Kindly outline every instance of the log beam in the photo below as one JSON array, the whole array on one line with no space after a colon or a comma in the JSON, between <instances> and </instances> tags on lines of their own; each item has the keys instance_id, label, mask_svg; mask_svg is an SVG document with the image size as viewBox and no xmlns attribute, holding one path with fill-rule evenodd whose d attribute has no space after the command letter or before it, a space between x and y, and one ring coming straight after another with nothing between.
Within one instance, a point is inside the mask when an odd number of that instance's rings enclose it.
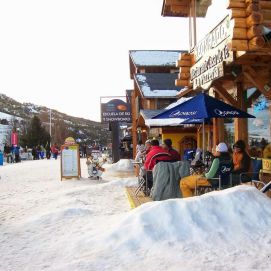
<instances>
[{"instance_id":1,"label":"log beam","mask_svg":"<svg viewBox=\"0 0 271 271\"><path fill-rule=\"evenodd\" d=\"M215 81L215 83L214 81L212 85L216 90L216 91L219 95L220 96L230 104L233 106L237 107L238 106L237 102L227 91L221 84L221 83Z\"/></svg>"},{"instance_id":2,"label":"log beam","mask_svg":"<svg viewBox=\"0 0 271 271\"><path fill-rule=\"evenodd\" d=\"M257 89L251 96L250 94L250 96L247 100L247 107L251 107L253 101L257 99L262 93Z\"/></svg>"},{"instance_id":3,"label":"log beam","mask_svg":"<svg viewBox=\"0 0 271 271\"><path fill-rule=\"evenodd\" d=\"M247 119L235 118L234 119L234 130L235 142L240 139L244 140L246 143L247 146L248 142L248 124ZM243 85L242 83L238 83L236 84L237 90L237 94L239 105L239 109L240 109L246 112L247 110L247 106L245 101Z\"/></svg>"},{"instance_id":4,"label":"log beam","mask_svg":"<svg viewBox=\"0 0 271 271\"><path fill-rule=\"evenodd\" d=\"M228 10L230 8L241 8L245 9L246 7L246 5L244 1L228 0L227 6Z\"/></svg>"},{"instance_id":5,"label":"log beam","mask_svg":"<svg viewBox=\"0 0 271 271\"><path fill-rule=\"evenodd\" d=\"M271 9L271 1L259 1L259 5L261 9Z\"/></svg>"},{"instance_id":6,"label":"log beam","mask_svg":"<svg viewBox=\"0 0 271 271\"><path fill-rule=\"evenodd\" d=\"M250 82L254 84L254 86L264 94L266 98L271 98L271 88L267 83L269 82L265 80L264 79L260 73L255 71L255 69L250 66L245 66L243 70L244 75Z\"/></svg>"}]
</instances>

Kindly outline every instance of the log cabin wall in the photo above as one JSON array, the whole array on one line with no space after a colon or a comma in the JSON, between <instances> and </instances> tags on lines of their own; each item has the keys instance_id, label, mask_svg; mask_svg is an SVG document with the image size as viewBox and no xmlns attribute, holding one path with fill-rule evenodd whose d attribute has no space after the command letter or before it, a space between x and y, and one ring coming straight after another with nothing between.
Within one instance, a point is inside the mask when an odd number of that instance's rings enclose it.
<instances>
[{"instance_id":1,"label":"log cabin wall","mask_svg":"<svg viewBox=\"0 0 271 271\"><path fill-rule=\"evenodd\" d=\"M241 109L246 110L249 104L245 102L246 90L255 86L258 90L256 95L263 94L266 98L271 99L271 44L269 39L264 36L265 32L265 27L271 28L271 0L228 0L227 8L230 20L230 24L232 33L229 40L229 47L233 55L233 62L226 65L226 72L222 78L214 81L214 86L218 95L218 98L222 98L231 104L237 106ZM176 65L179 69L179 73L178 78L175 82L176 86L186 86L191 91L192 88L190 68L195 64L195 56L191 53L181 55ZM243 139L248 142L247 124L247 120L235 120L235 139ZM214 121L214 133L215 131L214 141L222 140L221 136L216 132L219 128L221 134L221 125ZM165 0L163 4L173 5L177 1L169 1ZM171 13L175 10L177 15L176 5L171 7ZM191 16L191 13L187 13L186 17ZM180 17L185 17L185 15L180 15ZM241 72L236 73L237 69ZM187 95L182 93L181 96Z\"/></svg>"}]
</instances>

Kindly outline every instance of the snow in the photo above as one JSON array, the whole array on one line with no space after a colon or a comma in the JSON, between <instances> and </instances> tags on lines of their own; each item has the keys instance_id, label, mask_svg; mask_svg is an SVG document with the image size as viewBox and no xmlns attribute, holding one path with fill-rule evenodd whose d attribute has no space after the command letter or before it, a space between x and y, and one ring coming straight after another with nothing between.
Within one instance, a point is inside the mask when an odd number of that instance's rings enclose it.
<instances>
[{"instance_id":1,"label":"snow","mask_svg":"<svg viewBox=\"0 0 271 271\"><path fill-rule=\"evenodd\" d=\"M179 90L159 90L151 89L147 82L146 81L146 76L141 74L138 74L136 77L139 82L143 82L143 84L141 87L142 92L145 98L146 97L175 97L179 92Z\"/></svg>"},{"instance_id":2,"label":"snow","mask_svg":"<svg viewBox=\"0 0 271 271\"><path fill-rule=\"evenodd\" d=\"M27 109L28 107L29 112L34 113L40 113L37 109L38 106L37 106L33 104L26 104Z\"/></svg>"},{"instance_id":3,"label":"snow","mask_svg":"<svg viewBox=\"0 0 271 271\"><path fill-rule=\"evenodd\" d=\"M22 118L12 115L6 113L0 112L0 119L7 119L5 120L10 121L16 119L20 121L21 119L22 121Z\"/></svg>"},{"instance_id":4,"label":"snow","mask_svg":"<svg viewBox=\"0 0 271 271\"><path fill-rule=\"evenodd\" d=\"M120 160L117 164L105 165L107 174L103 174L103 181L88 180L85 159L81 159L82 179L60 181L60 161L50 160L28 161L1 167L0 214L0 270L63 270L67 271L82 270L100 271L105 270L215 270L269 270L271 239L271 200L254 188L245 185L218 192L209 193L202 196L185 199L175 199L164 201L147 203L131 211L124 192L124 186L135 184L137 180L132 173L133 168L131 160ZM124 172L126 177L115 177ZM114 173L114 177L108 177Z\"/></svg>"},{"instance_id":5,"label":"snow","mask_svg":"<svg viewBox=\"0 0 271 271\"><path fill-rule=\"evenodd\" d=\"M177 126L181 125L182 122L186 120L187 119L174 118L170 118L172 119L146 119L145 122L146 126L152 127L156 126L160 127L165 126ZM167 106L165 109L170 109L174 107L187 101L193 97L182 97L175 102Z\"/></svg>"},{"instance_id":6,"label":"snow","mask_svg":"<svg viewBox=\"0 0 271 271\"><path fill-rule=\"evenodd\" d=\"M178 60L180 52L182 51L157 51L149 50L143 51L145 50L139 51L130 51L131 56L135 65L140 66L174 66L174 68L177 60Z\"/></svg>"}]
</instances>

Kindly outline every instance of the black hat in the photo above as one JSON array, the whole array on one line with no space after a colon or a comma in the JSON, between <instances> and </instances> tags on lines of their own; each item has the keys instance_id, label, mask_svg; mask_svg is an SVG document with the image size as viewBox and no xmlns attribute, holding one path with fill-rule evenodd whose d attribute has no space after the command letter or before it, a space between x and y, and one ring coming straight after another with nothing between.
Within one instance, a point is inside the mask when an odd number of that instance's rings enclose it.
<instances>
[{"instance_id":1,"label":"black hat","mask_svg":"<svg viewBox=\"0 0 271 271\"><path fill-rule=\"evenodd\" d=\"M172 145L172 140L170 139L165 139L164 142L165 145L169 147L173 146Z\"/></svg>"},{"instance_id":2,"label":"black hat","mask_svg":"<svg viewBox=\"0 0 271 271\"><path fill-rule=\"evenodd\" d=\"M239 141L235 141L237 142L232 146L238 148L242 150L245 150L246 146L245 142L242 140L237 140Z\"/></svg>"}]
</instances>

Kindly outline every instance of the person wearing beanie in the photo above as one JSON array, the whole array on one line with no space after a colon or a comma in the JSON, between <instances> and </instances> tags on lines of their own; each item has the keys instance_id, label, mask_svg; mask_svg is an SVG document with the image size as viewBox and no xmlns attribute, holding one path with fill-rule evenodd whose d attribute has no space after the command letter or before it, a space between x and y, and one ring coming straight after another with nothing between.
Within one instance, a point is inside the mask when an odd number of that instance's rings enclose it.
<instances>
[{"instance_id":1,"label":"person wearing beanie","mask_svg":"<svg viewBox=\"0 0 271 271\"><path fill-rule=\"evenodd\" d=\"M183 197L192 197L197 183L198 186L212 186L208 179L217 178L221 175L226 177L222 178L222 185L228 185L228 181L227 177L233 168L232 160L230 154L229 154L227 145L223 141L216 146L216 150L214 154L214 158L212 162L211 166L208 172L204 174L200 175L193 175L185 177L180 180L180 187Z\"/></svg>"},{"instance_id":2,"label":"person wearing beanie","mask_svg":"<svg viewBox=\"0 0 271 271\"><path fill-rule=\"evenodd\" d=\"M233 182L234 184L238 184L242 181L245 182L250 181L249 178L248 178L241 180L240 179L241 173L249 172L251 167L251 159L249 155L247 154L246 149L246 145L244 141L242 140L238 140L233 146L233 153L232 158L233 156L233 162L234 168L232 174L233 172Z\"/></svg>"},{"instance_id":3,"label":"person wearing beanie","mask_svg":"<svg viewBox=\"0 0 271 271\"><path fill-rule=\"evenodd\" d=\"M171 154L173 162L174 161L180 161L180 155L178 151L172 147L172 143L171 139L166 139L162 142L164 143L162 147Z\"/></svg>"}]
</instances>

